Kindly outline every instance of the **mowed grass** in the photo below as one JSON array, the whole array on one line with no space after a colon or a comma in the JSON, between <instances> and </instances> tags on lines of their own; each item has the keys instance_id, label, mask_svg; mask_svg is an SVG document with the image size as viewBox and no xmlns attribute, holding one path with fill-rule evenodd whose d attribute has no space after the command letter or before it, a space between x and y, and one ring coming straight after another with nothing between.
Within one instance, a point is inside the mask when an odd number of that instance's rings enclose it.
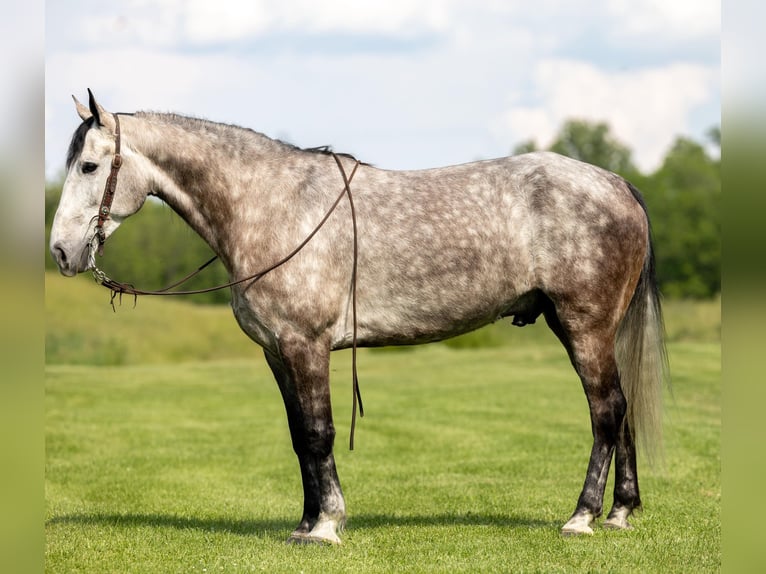
<instances>
[{"instance_id":1,"label":"mowed grass","mask_svg":"<svg viewBox=\"0 0 766 574\"><path fill-rule=\"evenodd\" d=\"M674 389L666 403L665 465L639 469L645 510L634 519L634 532L609 532L597 527L594 537L563 539L558 530L572 512L583 481L591 442L586 400L564 352L541 325L505 331L500 325L488 348L453 348L439 344L401 351L361 351L358 364L367 417L358 422L355 452L347 449L351 405L350 358L347 352L333 354L332 381L337 434L336 457L350 517L341 547L290 547L283 543L301 515L302 496L298 466L292 451L281 398L260 352L239 333L229 310L142 299L135 311L118 307L112 335L125 346L124 365L49 364L47 368L46 571L53 572L708 572L720 570L720 346L717 341L679 337L669 346ZM147 332L134 314L147 311L171 333L203 310L212 325L224 325L252 358L231 357L217 360L162 361L163 337ZM155 337L153 360L142 363L133 341ZM188 345L220 345L206 339L217 326L200 327ZM109 294L98 290L95 306L105 306ZM67 306L70 328L78 323L77 314ZM527 342L507 344L519 332Z\"/></svg>"}]
</instances>

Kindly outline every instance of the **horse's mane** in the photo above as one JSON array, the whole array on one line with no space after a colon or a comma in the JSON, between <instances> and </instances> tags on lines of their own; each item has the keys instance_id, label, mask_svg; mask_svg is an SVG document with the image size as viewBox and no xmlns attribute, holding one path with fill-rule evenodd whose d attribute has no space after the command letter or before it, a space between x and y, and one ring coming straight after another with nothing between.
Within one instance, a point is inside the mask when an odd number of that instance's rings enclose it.
<instances>
[{"instance_id":1,"label":"horse's mane","mask_svg":"<svg viewBox=\"0 0 766 574\"><path fill-rule=\"evenodd\" d=\"M290 150L312 154L329 155L336 155L357 161L355 156L348 153L336 153L330 145L303 148L282 140L273 138L252 129L232 124L217 122L201 118L173 113L146 112L136 112L137 117L153 118L173 125L177 125L186 129L215 131L224 134L246 134L284 147ZM359 163L363 165L370 165L363 162Z\"/></svg>"}]
</instances>

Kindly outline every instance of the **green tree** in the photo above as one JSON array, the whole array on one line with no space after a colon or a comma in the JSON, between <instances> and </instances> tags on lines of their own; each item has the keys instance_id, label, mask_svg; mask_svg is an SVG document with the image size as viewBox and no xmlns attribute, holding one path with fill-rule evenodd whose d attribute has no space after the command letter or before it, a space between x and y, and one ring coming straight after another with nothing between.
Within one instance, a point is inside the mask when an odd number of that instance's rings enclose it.
<instances>
[{"instance_id":1,"label":"green tree","mask_svg":"<svg viewBox=\"0 0 766 574\"><path fill-rule=\"evenodd\" d=\"M618 140L611 134L609 125L603 121L595 123L584 120L574 119L565 122L560 131L550 150L603 168L622 175L628 175L637 172L632 160L632 154L629 148Z\"/></svg>"},{"instance_id":2,"label":"green tree","mask_svg":"<svg viewBox=\"0 0 766 574\"><path fill-rule=\"evenodd\" d=\"M512 155L521 155L521 154L533 152L538 150L538 147L536 143L533 139L529 139L518 144L513 148Z\"/></svg>"},{"instance_id":3,"label":"green tree","mask_svg":"<svg viewBox=\"0 0 766 574\"><path fill-rule=\"evenodd\" d=\"M708 297L720 292L721 282L720 276L721 256L720 227L721 188L720 177L720 162L711 159L701 144L680 136L671 148L659 170L652 175L647 193L647 203L651 213L656 214L653 220L656 242L658 274L662 281L663 291L669 296Z\"/></svg>"},{"instance_id":4,"label":"green tree","mask_svg":"<svg viewBox=\"0 0 766 574\"><path fill-rule=\"evenodd\" d=\"M720 126L712 126L706 133L707 137L717 146L720 148L721 142L721 131Z\"/></svg>"}]
</instances>

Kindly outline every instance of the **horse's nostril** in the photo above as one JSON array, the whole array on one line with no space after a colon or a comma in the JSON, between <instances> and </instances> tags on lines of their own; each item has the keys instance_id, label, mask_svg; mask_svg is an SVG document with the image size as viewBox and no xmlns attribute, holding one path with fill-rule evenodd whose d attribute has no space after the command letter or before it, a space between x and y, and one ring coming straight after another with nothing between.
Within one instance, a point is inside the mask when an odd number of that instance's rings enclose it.
<instances>
[{"instance_id":1,"label":"horse's nostril","mask_svg":"<svg viewBox=\"0 0 766 574\"><path fill-rule=\"evenodd\" d=\"M56 242L51 249L52 254L59 267L65 266L67 262L67 256L65 250L60 242Z\"/></svg>"}]
</instances>

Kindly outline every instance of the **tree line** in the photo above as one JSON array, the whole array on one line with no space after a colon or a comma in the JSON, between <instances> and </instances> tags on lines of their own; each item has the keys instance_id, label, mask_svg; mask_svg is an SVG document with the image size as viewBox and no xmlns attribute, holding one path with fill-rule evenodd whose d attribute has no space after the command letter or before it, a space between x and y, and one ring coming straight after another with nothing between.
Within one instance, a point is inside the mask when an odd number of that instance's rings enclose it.
<instances>
[{"instance_id":1,"label":"tree line","mask_svg":"<svg viewBox=\"0 0 766 574\"><path fill-rule=\"evenodd\" d=\"M658 280L665 296L675 298L709 298L719 293L721 286L720 271L721 265L720 218L721 196L720 159L710 155L703 144L685 137L678 137L670 148L659 168L652 173L642 173L633 163L631 148L614 138L607 123L569 120L561 128L554 142L548 149L607 169L623 176L641 190L646 202L653 229ZM111 237L99 265L109 276L121 281L134 281L139 288L157 289L172 283L212 257L212 250L164 204L151 199L132 220ZM220 262L216 262L188 283L189 290L227 282L227 274ZM46 249L51 223L64 181L60 180L46 184L45 197ZM204 303L227 303L230 298L228 289L190 297L193 301ZM522 153L539 149L533 140L515 147L513 153ZM720 128L709 130L708 136L713 144L720 146ZM46 254L46 268L55 269L52 259Z\"/></svg>"}]
</instances>

